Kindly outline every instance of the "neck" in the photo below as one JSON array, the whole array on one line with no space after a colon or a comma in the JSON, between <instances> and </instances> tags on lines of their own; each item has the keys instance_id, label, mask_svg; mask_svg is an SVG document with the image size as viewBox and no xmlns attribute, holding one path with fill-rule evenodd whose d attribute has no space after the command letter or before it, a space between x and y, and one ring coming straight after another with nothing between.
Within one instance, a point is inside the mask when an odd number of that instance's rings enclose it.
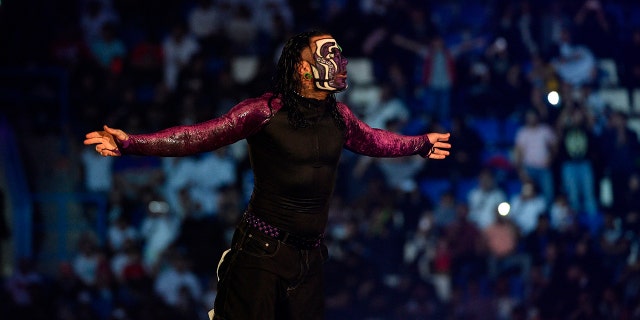
<instances>
[{"instance_id":1,"label":"neck","mask_svg":"<svg viewBox=\"0 0 640 320\"><path fill-rule=\"evenodd\" d=\"M330 92L314 89L316 88L312 87L303 86L298 94L303 97L305 98L309 98L319 100L324 100L328 97L329 93Z\"/></svg>"}]
</instances>

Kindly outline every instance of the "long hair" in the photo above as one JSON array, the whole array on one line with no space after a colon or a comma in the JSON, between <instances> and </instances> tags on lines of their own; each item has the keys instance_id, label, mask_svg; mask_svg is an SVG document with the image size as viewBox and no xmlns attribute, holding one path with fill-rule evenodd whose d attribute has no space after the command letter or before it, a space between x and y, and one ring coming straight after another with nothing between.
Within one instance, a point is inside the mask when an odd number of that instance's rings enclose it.
<instances>
[{"instance_id":1,"label":"long hair","mask_svg":"<svg viewBox=\"0 0 640 320\"><path fill-rule=\"evenodd\" d=\"M302 58L301 54L304 49L310 47L310 39L315 36L328 35L328 33L316 30L313 30L300 33L290 38L285 44L277 64L275 74L272 81L273 85L272 90L274 94L268 103L271 107L271 100L277 97L281 98L284 110L288 113L288 119L290 124L295 128L304 128L310 125L299 109L301 98L298 93L301 88L301 78L297 71L298 65L302 62ZM337 102L333 93L328 96L332 115L337 124L340 128L344 128L344 122L337 109Z\"/></svg>"}]
</instances>

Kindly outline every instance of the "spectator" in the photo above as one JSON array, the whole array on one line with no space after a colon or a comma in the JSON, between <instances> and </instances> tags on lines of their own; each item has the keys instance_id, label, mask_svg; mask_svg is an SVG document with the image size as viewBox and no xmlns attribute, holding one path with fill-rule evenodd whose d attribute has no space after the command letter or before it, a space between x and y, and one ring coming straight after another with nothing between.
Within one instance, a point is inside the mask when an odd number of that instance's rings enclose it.
<instances>
[{"instance_id":1,"label":"spectator","mask_svg":"<svg viewBox=\"0 0 640 320\"><path fill-rule=\"evenodd\" d=\"M123 215L118 215L115 219L110 225L107 232L107 236L108 240L109 248L112 252L117 252L124 249L125 243L130 242L135 242L139 240L138 230L130 223L129 218Z\"/></svg>"},{"instance_id":2,"label":"spectator","mask_svg":"<svg viewBox=\"0 0 640 320\"><path fill-rule=\"evenodd\" d=\"M484 230L495 222L496 212L499 204L506 201L507 198L503 190L497 185L493 172L489 169L484 169L480 174L478 178L478 185L471 189L468 194L469 214L469 219L474 222L479 229Z\"/></svg>"},{"instance_id":3,"label":"spectator","mask_svg":"<svg viewBox=\"0 0 640 320\"><path fill-rule=\"evenodd\" d=\"M604 219L602 229L598 236L599 248L602 255L601 260L608 275L616 279L620 276L622 271L623 271L625 259L629 248L629 241L625 236L622 226L622 219L614 214L608 213L604 215Z\"/></svg>"},{"instance_id":4,"label":"spectator","mask_svg":"<svg viewBox=\"0 0 640 320\"><path fill-rule=\"evenodd\" d=\"M560 240L560 237L557 231L551 228L550 219L549 215L543 214L538 217L537 223L535 229L520 241L526 253L534 263L538 264L543 260L548 243L554 243Z\"/></svg>"},{"instance_id":5,"label":"spectator","mask_svg":"<svg viewBox=\"0 0 640 320\"><path fill-rule=\"evenodd\" d=\"M557 122L559 134L559 149L558 158L561 168L561 179L564 192L566 192L572 210L579 214L586 214L590 220L595 220L598 212L597 201L595 195L595 177L594 166L595 158L598 153L596 139L587 123L587 116L585 108L580 106L565 106Z\"/></svg>"},{"instance_id":6,"label":"spectator","mask_svg":"<svg viewBox=\"0 0 640 320\"><path fill-rule=\"evenodd\" d=\"M592 52L588 47L574 43L570 30L566 29L562 33L561 40L558 44L558 54L551 62L562 81L566 82L575 87L580 87L589 84L594 81L596 73L596 60Z\"/></svg>"},{"instance_id":7,"label":"spectator","mask_svg":"<svg viewBox=\"0 0 640 320\"><path fill-rule=\"evenodd\" d=\"M176 88L179 73L186 67L193 55L199 51L200 47L197 41L191 36L183 23L177 23L172 27L170 35L164 39L162 46L164 61L164 85L172 91Z\"/></svg>"},{"instance_id":8,"label":"spectator","mask_svg":"<svg viewBox=\"0 0 640 320\"><path fill-rule=\"evenodd\" d=\"M628 188L625 194L624 203L624 208L623 225L624 229L631 232L636 236L640 234L639 229L640 231L640 201L637 200L640 199L640 172L635 172L629 177L628 184Z\"/></svg>"},{"instance_id":9,"label":"spectator","mask_svg":"<svg viewBox=\"0 0 640 320\"><path fill-rule=\"evenodd\" d=\"M470 126L463 116L458 115L454 115L451 120L450 125L451 136L450 140L456 143L457 149L455 153L449 158L442 162L430 164L430 174L437 175L442 175L443 172L449 172L449 177L458 181L464 179L474 179L479 175L484 164L483 162L477 160L482 158L488 145L483 139L478 131L474 128Z\"/></svg>"},{"instance_id":10,"label":"spectator","mask_svg":"<svg viewBox=\"0 0 640 320\"><path fill-rule=\"evenodd\" d=\"M538 193L536 185L531 181L523 181L520 193L513 197L510 202L510 211L508 216L515 224L518 228L521 235L526 236L535 229L538 222L538 217L546 212L547 204L543 196Z\"/></svg>"},{"instance_id":11,"label":"spectator","mask_svg":"<svg viewBox=\"0 0 640 320\"><path fill-rule=\"evenodd\" d=\"M529 110L525 115L525 125L517 130L515 141L515 163L518 169L522 179L530 179L539 187L546 206L549 206L554 197L554 179L552 170L552 166L557 147L557 136L548 124L540 120L538 113L534 110Z\"/></svg>"},{"instance_id":12,"label":"spectator","mask_svg":"<svg viewBox=\"0 0 640 320\"><path fill-rule=\"evenodd\" d=\"M169 266L159 272L154 284L155 293L159 295L166 304L173 307L178 307L184 298L193 299L198 299L202 293L202 289L199 280L191 270L190 262L184 257L179 254L175 254L171 259Z\"/></svg>"},{"instance_id":13,"label":"spectator","mask_svg":"<svg viewBox=\"0 0 640 320\"><path fill-rule=\"evenodd\" d=\"M628 180L637 168L635 164L640 153L640 143L638 139L638 135L627 126L627 115L617 111L610 113L608 126L601 136L600 144L605 145L610 150L604 160L604 166L605 174L611 181L613 201L609 208L614 214L619 215L624 211L624 195L628 187Z\"/></svg>"},{"instance_id":14,"label":"spectator","mask_svg":"<svg viewBox=\"0 0 640 320\"><path fill-rule=\"evenodd\" d=\"M4 286L8 293L9 300L2 303L7 303L8 308L3 310L9 312L8 316L17 319L45 319L41 313L44 310L34 307L39 303L44 303L39 298L45 286L45 280L42 275L35 270L33 262L23 257L19 262L12 275L8 277L4 283Z\"/></svg>"},{"instance_id":15,"label":"spectator","mask_svg":"<svg viewBox=\"0 0 640 320\"><path fill-rule=\"evenodd\" d=\"M624 85L631 90L640 88L640 62L636 57L640 56L640 28L636 28L631 35L631 41L625 45L625 49L622 50L621 63L619 70L621 74ZM638 101L634 101L637 106Z\"/></svg>"},{"instance_id":16,"label":"spectator","mask_svg":"<svg viewBox=\"0 0 640 320\"><path fill-rule=\"evenodd\" d=\"M113 74L119 74L122 72L123 64L123 60L127 53L126 48L122 40L117 37L114 25L108 23L103 26L100 36L89 43L93 56L101 67L109 71Z\"/></svg>"},{"instance_id":17,"label":"spectator","mask_svg":"<svg viewBox=\"0 0 640 320\"><path fill-rule=\"evenodd\" d=\"M113 159L97 156L90 150L83 149L81 154L81 158L83 169L84 187L86 191L95 193L105 195L111 190L113 179Z\"/></svg>"},{"instance_id":18,"label":"spectator","mask_svg":"<svg viewBox=\"0 0 640 320\"><path fill-rule=\"evenodd\" d=\"M614 52L613 50L616 34L615 20L610 18L600 0L584 0L583 4L579 8L574 17L574 29L576 33L576 41L581 43L593 51L596 56L600 58L608 58L613 57Z\"/></svg>"},{"instance_id":19,"label":"spectator","mask_svg":"<svg viewBox=\"0 0 640 320\"><path fill-rule=\"evenodd\" d=\"M529 257L518 251L519 233L518 227L509 219L495 211L496 218L493 223L483 230L483 235L488 251L487 263L488 267L488 275L491 279L495 279L499 276L506 272L510 272L515 267L519 267L517 275L527 275L529 270Z\"/></svg>"},{"instance_id":20,"label":"spectator","mask_svg":"<svg viewBox=\"0 0 640 320\"><path fill-rule=\"evenodd\" d=\"M192 270L199 275L214 275L217 268L218 259L228 247L228 243L225 238L225 227L224 223L219 215L213 216L197 216L195 211L188 210L182 220L180 226L177 236L171 247L177 248L193 265ZM240 216L236 211L236 218Z\"/></svg>"},{"instance_id":21,"label":"spectator","mask_svg":"<svg viewBox=\"0 0 640 320\"><path fill-rule=\"evenodd\" d=\"M438 121L446 121L450 119L451 113L451 94L455 79L456 71L456 59L460 55L474 47L474 41L464 41L455 47L451 47L446 44L442 35L433 35L426 46L408 37L401 35L393 35L392 40L393 44L416 53L422 60L422 73L420 79L419 88L422 92L422 97L417 97L422 100L417 111L418 115L422 116L426 116L430 115Z\"/></svg>"},{"instance_id":22,"label":"spectator","mask_svg":"<svg viewBox=\"0 0 640 320\"><path fill-rule=\"evenodd\" d=\"M380 99L379 102L365 107L363 118L364 121L372 127L383 129L393 120L396 125L396 129L400 131L410 119L410 113L403 99L399 98L393 90L391 85L387 83L381 85Z\"/></svg>"},{"instance_id":23,"label":"spectator","mask_svg":"<svg viewBox=\"0 0 640 320\"><path fill-rule=\"evenodd\" d=\"M454 282L465 281L480 276L486 271L485 266L485 244L482 233L475 224L468 219L469 209L465 203L461 203L457 205L456 215L456 219L445 231L445 236L448 240L452 255L452 276Z\"/></svg>"},{"instance_id":24,"label":"spectator","mask_svg":"<svg viewBox=\"0 0 640 320\"><path fill-rule=\"evenodd\" d=\"M163 49L156 36L145 34L142 39L134 44L129 51L128 56L128 73L131 76L133 84L138 88L145 88L145 86L154 87L162 81L163 65Z\"/></svg>"},{"instance_id":25,"label":"spectator","mask_svg":"<svg viewBox=\"0 0 640 320\"><path fill-rule=\"evenodd\" d=\"M240 4L232 8L232 13L230 17L223 27L223 30L225 38L229 43L229 53L235 55L252 54L256 54L253 44L256 42L259 31L254 19L253 13L248 5L244 4Z\"/></svg>"},{"instance_id":26,"label":"spectator","mask_svg":"<svg viewBox=\"0 0 640 320\"><path fill-rule=\"evenodd\" d=\"M550 118L551 112L548 107L547 96L549 92L560 90L560 81L554 68L542 55L534 55L531 59L531 65L527 73L527 79L531 89L528 106L529 105L538 112L541 120L548 121ZM523 117L525 116L527 109L519 110L515 115Z\"/></svg>"},{"instance_id":27,"label":"spectator","mask_svg":"<svg viewBox=\"0 0 640 320\"><path fill-rule=\"evenodd\" d=\"M573 23L569 14L567 14L566 2L562 1L553 1L547 4L548 8L541 13L541 20L540 24L542 36L541 37L541 49L540 51L541 55L549 55L555 45L560 42L562 30Z\"/></svg>"},{"instance_id":28,"label":"spectator","mask_svg":"<svg viewBox=\"0 0 640 320\"><path fill-rule=\"evenodd\" d=\"M231 152L230 148L220 148L215 151L207 153L198 158L197 162L191 177L191 182L189 186L191 198L196 204L204 215L213 215L217 214L219 210L218 206L220 194L219 190L226 186L232 185L236 183L236 161Z\"/></svg>"},{"instance_id":29,"label":"spectator","mask_svg":"<svg viewBox=\"0 0 640 320\"><path fill-rule=\"evenodd\" d=\"M433 216L433 222L435 227L438 232L442 232L452 225L456 219L457 209L457 205L456 201L455 196L452 191L446 191L441 194L439 199L435 206Z\"/></svg>"},{"instance_id":30,"label":"spectator","mask_svg":"<svg viewBox=\"0 0 640 320\"><path fill-rule=\"evenodd\" d=\"M565 194L561 193L556 196L556 197L549 211L550 215L551 227L561 233L568 233L576 227L577 219L575 212L569 204L568 200Z\"/></svg>"},{"instance_id":31,"label":"spectator","mask_svg":"<svg viewBox=\"0 0 640 320\"><path fill-rule=\"evenodd\" d=\"M174 240L177 235L179 228L179 219L169 210L169 205L165 202L157 200L150 200L147 205L147 215L144 219L141 226L141 234L144 240L143 255L143 259L145 267L152 272L156 271L167 248Z\"/></svg>"},{"instance_id":32,"label":"spectator","mask_svg":"<svg viewBox=\"0 0 640 320\"><path fill-rule=\"evenodd\" d=\"M188 22L189 32L195 36L201 43L201 44L208 43L213 40L212 38L216 37L219 32L220 26L222 23L222 17L218 11L218 8L214 5L213 0L198 0L196 5L188 14L187 18Z\"/></svg>"},{"instance_id":33,"label":"spectator","mask_svg":"<svg viewBox=\"0 0 640 320\"><path fill-rule=\"evenodd\" d=\"M95 0L87 1L86 6L81 14L80 21L80 25L83 31L84 37L86 43L91 43L95 40L98 39L103 31L104 26L109 23L114 23L118 22L118 17L113 11L108 8L106 8L103 1Z\"/></svg>"},{"instance_id":34,"label":"spectator","mask_svg":"<svg viewBox=\"0 0 640 320\"><path fill-rule=\"evenodd\" d=\"M278 35L278 32L289 30L294 26L294 16L289 6L288 0L260 0L258 1L248 1L246 2L252 6L252 11L255 22L261 32L271 38L276 38L284 36L282 35Z\"/></svg>"},{"instance_id":35,"label":"spectator","mask_svg":"<svg viewBox=\"0 0 640 320\"><path fill-rule=\"evenodd\" d=\"M422 84L424 87L424 99L423 108L430 114L434 115L437 120L444 121L450 119L451 109L451 93L455 78L456 71L455 68L455 56L447 47L442 36L436 35L430 41L429 48L424 57L422 80Z\"/></svg>"},{"instance_id":36,"label":"spectator","mask_svg":"<svg viewBox=\"0 0 640 320\"><path fill-rule=\"evenodd\" d=\"M72 265L74 272L78 277L85 288L93 288L97 283L99 273L104 271L103 266L105 262L105 256L100 252L95 239L92 235L85 233L80 238L78 241L78 247L79 251L73 259Z\"/></svg>"},{"instance_id":37,"label":"spectator","mask_svg":"<svg viewBox=\"0 0 640 320\"><path fill-rule=\"evenodd\" d=\"M509 52L515 57L526 58L540 51L537 37L539 33L539 17L534 11L530 2L526 0L520 0L522 1L506 2L500 10L500 15L496 20L496 34L500 37L504 39L509 47Z\"/></svg>"}]
</instances>

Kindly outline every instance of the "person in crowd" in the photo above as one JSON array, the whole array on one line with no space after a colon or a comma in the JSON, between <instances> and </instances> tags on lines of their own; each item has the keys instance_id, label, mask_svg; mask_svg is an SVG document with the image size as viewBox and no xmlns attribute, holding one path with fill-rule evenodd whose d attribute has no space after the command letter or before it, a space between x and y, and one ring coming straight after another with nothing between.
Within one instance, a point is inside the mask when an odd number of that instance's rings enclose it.
<instances>
[{"instance_id":1,"label":"person in crowd","mask_svg":"<svg viewBox=\"0 0 640 320\"><path fill-rule=\"evenodd\" d=\"M552 170L552 164L557 152L557 138L556 134L549 124L540 119L539 114L533 109L529 109L525 115L525 125L518 129L515 140L515 164L518 169L522 179L529 179L535 183L539 188L547 206L553 201L555 189L554 186L554 178Z\"/></svg>"}]
</instances>

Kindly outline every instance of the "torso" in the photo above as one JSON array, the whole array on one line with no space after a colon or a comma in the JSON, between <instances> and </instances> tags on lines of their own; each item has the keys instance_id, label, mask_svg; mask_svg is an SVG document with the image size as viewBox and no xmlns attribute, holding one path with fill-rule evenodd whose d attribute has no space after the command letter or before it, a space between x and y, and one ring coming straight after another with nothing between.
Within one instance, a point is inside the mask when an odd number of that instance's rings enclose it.
<instances>
[{"instance_id":1,"label":"torso","mask_svg":"<svg viewBox=\"0 0 640 320\"><path fill-rule=\"evenodd\" d=\"M301 105L300 109L310 125L304 128L293 128L289 123L287 110L278 110L264 127L257 133L248 138L250 156L254 174L254 188L249 208L253 213L273 225L290 232L301 235L316 235L323 232L327 221L328 204L333 191L339 159L345 142L344 133L338 127L330 111L323 103L316 105Z\"/></svg>"}]
</instances>

